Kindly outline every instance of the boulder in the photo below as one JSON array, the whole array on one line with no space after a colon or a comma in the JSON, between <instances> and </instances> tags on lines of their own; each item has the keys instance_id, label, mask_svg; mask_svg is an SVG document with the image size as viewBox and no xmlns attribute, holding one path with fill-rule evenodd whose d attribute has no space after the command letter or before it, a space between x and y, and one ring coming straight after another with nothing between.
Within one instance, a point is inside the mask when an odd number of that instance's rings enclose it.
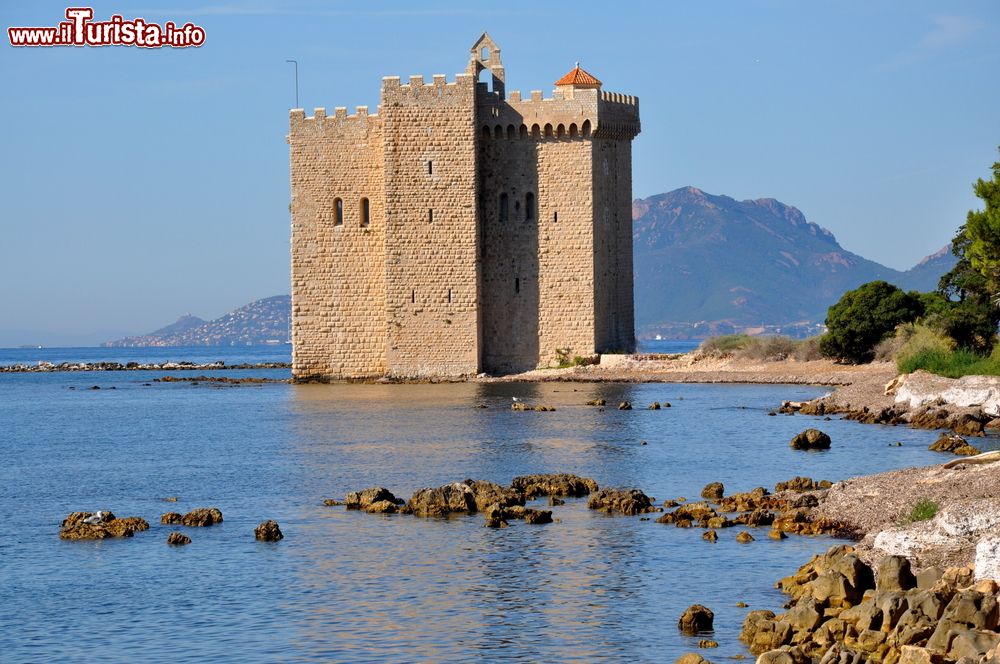
<instances>
[{"instance_id":1,"label":"boulder","mask_svg":"<svg viewBox=\"0 0 1000 664\"><path fill-rule=\"evenodd\" d=\"M778 482L775 487L775 491L779 493L784 491L803 492L820 490L829 488L833 484L827 480L817 481L811 478L802 476L797 476L784 482Z\"/></svg>"},{"instance_id":2,"label":"boulder","mask_svg":"<svg viewBox=\"0 0 1000 664\"><path fill-rule=\"evenodd\" d=\"M717 501L722 499L724 495L724 484L720 482L712 482L704 487L700 496L709 500Z\"/></svg>"},{"instance_id":3,"label":"boulder","mask_svg":"<svg viewBox=\"0 0 1000 664\"><path fill-rule=\"evenodd\" d=\"M975 578L978 580L989 579L1000 581L1000 538L984 538L977 543L975 557Z\"/></svg>"},{"instance_id":4,"label":"boulder","mask_svg":"<svg viewBox=\"0 0 1000 664\"><path fill-rule=\"evenodd\" d=\"M183 520L183 515L179 513L175 512L169 512L162 515L161 518L160 523L164 525L177 525L182 524Z\"/></svg>"},{"instance_id":5,"label":"boulder","mask_svg":"<svg viewBox=\"0 0 1000 664\"><path fill-rule=\"evenodd\" d=\"M72 540L85 540L130 537L136 532L147 530L149 526L148 522L139 517L134 517L117 518L111 511L101 511L99 520L97 517L98 513L82 512L74 512L67 516L62 523L59 535L61 539Z\"/></svg>"},{"instance_id":6,"label":"boulder","mask_svg":"<svg viewBox=\"0 0 1000 664\"><path fill-rule=\"evenodd\" d=\"M830 449L831 445L831 440L829 435L817 429L811 428L798 434L791 439L790 445L793 449L804 450Z\"/></svg>"},{"instance_id":7,"label":"boulder","mask_svg":"<svg viewBox=\"0 0 1000 664\"><path fill-rule=\"evenodd\" d=\"M981 450L971 445L962 437L954 434L942 433L936 441L930 445L928 449L932 451L946 452L961 456L971 456L981 454Z\"/></svg>"},{"instance_id":8,"label":"boulder","mask_svg":"<svg viewBox=\"0 0 1000 664\"><path fill-rule=\"evenodd\" d=\"M688 607L681 615L678 622L678 629L689 634L694 634L713 630L714 614L711 610L702 605L697 604Z\"/></svg>"},{"instance_id":9,"label":"boulder","mask_svg":"<svg viewBox=\"0 0 1000 664\"><path fill-rule=\"evenodd\" d=\"M715 530L708 530L703 533L702 537L704 540L714 542L718 540L718 536Z\"/></svg>"},{"instance_id":10,"label":"boulder","mask_svg":"<svg viewBox=\"0 0 1000 664\"><path fill-rule=\"evenodd\" d=\"M491 505L496 504L503 506L523 505L525 501L524 495L517 491L486 480L478 480L466 479L463 483L472 490L477 510L482 511Z\"/></svg>"},{"instance_id":11,"label":"boulder","mask_svg":"<svg viewBox=\"0 0 1000 664\"><path fill-rule=\"evenodd\" d=\"M169 534L166 541L168 545L179 546L190 544L192 541L190 537L178 531L174 531Z\"/></svg>"},{"instance_id":12,"label":"boulder","mask_svg":"<svg viewBox=\"0 0 1000 664\"><path fill-rule=\"evenodd\" d=\"M652 402L648 407L649 410L657 410L661 409L661 406L659 402Z\"/></svg>"},{"instance_id":13,"label":"boulder","mask_svg":"<svg viewBox=\"0 0 1000 664\"><path fill-rule=\"evenodd\" d=\"M627 401L623 401L619 403L618 408L620 410L632 410L632 404Z\"/></svg>"},{"instance_id":14,"label":"boulder","mask_svg":"<svg viewBox=\"0 0 1000 664\"><path fill-rule=\"evenodd\" d=\"M635 488L625 489L606 489L600 489L597 493L591 495L588 501L588 508L600 510L610 513L616 512L628 515L651 512L656 510L650 498L640 490Z\"/></svg>"},{"instance_id":15,"label":"boulder","mask_svg":"<svg viewBox=\"0 0 1000 664\"><path fill-rule=\"evenodd\" d=\"M373 505L389 502L393 507L405 504L404 501L396 497L392 492L385 488L380 486L373 486L362 490L348 493L345 498L344 503L347 509L356 509L368 512L380 512L395 511L395 509L386 509L384 505L380 505L376 510L371 509Z\"/></svg>"},{"instance_id":16,"label":"boulder","mask_svg":"<svg viewBox=\"0 0 1000 664\"><path fill-rule=\"evenodd\" d=\"M593 479L581 477L576 475L559 473L560 474L538 474L516 477L512 480L511 487L515 492L522 494L529 500L539 496L562 496L577 497L586 495L598 491L598 485Z\"/></svg>"},{"instance_id":17,"label":"boulder","mask_svg":"<svg viewBox=\"0 0 1000 664\"><path fill-rule=\"evenodd\" d=\"M254 531L256 539L260 541L274 542L283 539L283 535L277 522L273 520L268 520L259 524Z\"/></svg>"},{"instance_id":18,"label":"boulder","mask_svg":"<svg viewBox=\"0 0 1000 664\"><path fill-rule=\"evenodd\" d=\"M720 646L717 641L710 639L701 639L698 643L698 648L716 648Z\"/></svg>"},{"instance_id":19,"label":"boulder","mask_svg":"<svg viewBox=\"0 0 1000 664\"><path fill-rule=\"evenodd\" d=\"M193 527L205 527L214 525L223 522L223 517L222 513L218 508L198 508L187 513L182 518L181 523L186 526Z\"/></svg>"},{"instance_id":20,"label":"boulder","mask_svg":"<svg viewBox=\"0 0 1000 664\"><path fill-rule=\"evenodd\" d=\"M485 527L500 529L508 527L507 514L504 507L499 504L489 505L483 512L485 517Z\"/></svg>"},{"instance_id":21,"label":"boulder","mask_svg":"<svg viewBox=\"0 0 1000 664\"><path fill-rule=\"evenodd\" d=\"M457 482L434 488L426 488L416 491L410 499L407 505L415 515L426 517L444 516L451 513L473 513L477 511L475 495L472 489L464 483Z\"/></svg>"},{"instance_id":22,"label":"boulder","mask_svg":"<svg viewBox=\"0 0 1000 664\"><path fill-rule=\"evenodd\" d=\"M686 653L675 659L675 664L712 664L712 663L699 654L695 653Z\"/></svg>"},{"instance_id":23,"label":"boulder","mask_svg":"<svg viewBox=\"0 0 1000 664\"><path fill-rule=\"evenodd\" d=\"M755 538L747 531L742 531L736 535L736 541L740 543L749 543L755 541Z\"/></svg>"},{"instance_id":24,"label":"boulder","mask_svg":"<svg viewBox=\"0 0 1000 664\"><path fill-rule=\"evenodd\" d=\"M876 591L904 591L917 587L916 577L912 574L909 560L902 556L885 556L878 564L876 570Z\"/></svg>"},{"instance_id":25,"label":"boulder","mask_svg":"<svg viewBox=\"0 0 1000 664\"><path fill-rule=\"evenodd\" d=\"M526 524L543 524L552 523L552 512L548 510L541 510L526 508L524 511L524 516L523 518Z\"/></svg>"},{"instance_id":26,"label":"boulder","mask_svg":"<svg viewBox=\"0 0 1000 664\"><path fill-rule=\"evenodd\" d=\"M586 402L586 405L591 406L595 406L602 407L606 405L606 400L602 398L594 399Z\"/></svg>"}]
</instances>

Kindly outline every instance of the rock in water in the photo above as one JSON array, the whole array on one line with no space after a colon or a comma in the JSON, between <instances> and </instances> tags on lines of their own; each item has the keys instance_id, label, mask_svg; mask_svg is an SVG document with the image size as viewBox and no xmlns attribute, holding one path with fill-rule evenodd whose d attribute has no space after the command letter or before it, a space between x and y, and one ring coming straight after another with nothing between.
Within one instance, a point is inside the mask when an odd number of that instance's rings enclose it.
<instances>
[{"instance_id":1,"label":"rock in water","mask_svg":"<svg viewBox=\"0 0 1000 664\"><path fill-rule=\"evenodd\" d=\"M709 609L702 605L697 604L689 607L683 612L678 622L678 629L685 633L692 634L713 630L714 618L714 613Z\"/></svg>"},{"instance_id":2,"label":"rock in water","mask_svg":"<svg viewBox=\"0 0 1000 664\"><path fill-rule=\"evenodd\" d=\"M193 527L205 527L214 525L223 522L223 517L222 513L218 508L198 508L189 512L182 517L181 523L186 526Z\"/></svg>"},{"instance_id":3,"label":"rock in water","mask_svg":"<svg viewBox=\"0 0 1000 664\"><path fill-rule=\"evenodd\" d=\"M709 500L717 501L722 499L724 495L724 485L720 482L712 482L704 487L701 493L701 496Z\"/></svg>"},{"instance_id":4,"label":"rock in water","mask_svg":"<svg viewBox=\"0 0 1000 664\"><path fill-rule=\"evenodd\" d=\"M538 474L516 477L512 480L511 487L514 491L523 494L525 498L529 500L539 496L560 496L579 497L598 491L598 484L592 479L570 474L557 473L553 474Z\"/></svg>"},{"instance_id":5,"label":"rock in water","mask_svg":"<svg viewBox=\"0 0 1000 664\"><path fill-rule=\"evenodd\" d=\"M190 544L192 541L190 537L178 531L174 531L168 535L167 540L168 545L180 546Z\"/></svg>"},{"instance_id":6,"label":"rock in water","mask_svg":"<svg viewBox=\"0 0 1000 664\"><path fill-rule=\"evenodd\" d=\"M433 488L426 488L416 491L410 499L407 505L415 515L425 517L444 516L450 513L460 513L464 512L473 513L477 511L475 494L469 486L460 482Z\"/></svg>"},{"instance_id":7,"label":"rock in water","mask_svg":"<svg viewBox=\"0 0 1000 664\"><path fill-rule=\"evenodd\" d=\"M798 434L791 439L790 446L794 449L808 450L821 449L829 449L831 446L831 440L829 435L817 429L810 428Z\"/></svg>"},{"instance_id":8,"label":"rock in water","mask_svg":"<svg viewBox=\"0 0 1000 664\"><path fill-rule=\"evenodd\" d=\"M273 520L267 520L258 525L254 532L256 540L263 541L273 542L283 539L283 535L277 522Z\"/></svg>"},{"instance_id":9,"label":"rock in water","mask_svg":"<svg viewBox=\"0 0 1000 664\"><path fill-rule=\"evenodd\" d=\"M932 451L949 452L961 456L971 456L981 454L981 450L970 444L960 436L952 434L942 433L936 441L928 447Z\"/></svg>"},{"instance_id":10,"label":"rock in water","mask_svg":"<svg viewBox=\"0 0 1000 664\"><path fill-rule=\"evenodd\" d=\"M344 503L348 509L359 509L371 513L392 513L397 511L398 506L403 505L404 501L393 495L391 491L381 486L373 486L360 491L348 493L345 499Z\"/></svg>"},{"instance_id":11,"label":"rock in water","mask_svg":"<svg viewBox=\"0 0 1000 664\"><path fill-rule=\"evenodd\" d=\"M619 403L618 408L620 410L632 410L632 404L627 401L623 401Z\"/></svg>"},{"instance_id":12,"label":"rock in water","mask_svg":"<svg viewBox=\"0 0 1000 664\"><path fill-rule=\"evenodd\" d=\"M142 531L149 529L149 524L143 519L135 516L122 518L118 518L109 511L101 511L101 520L90 524L87 520L94 521L90 512L73 512L63 521L59 535L61 539L76 540L101 539L123 537L132 537L135 532Z\"/></svg>"},{"instance_id":13,"label":"rock in water","mask_svg":"<svg viewBox=\"0 0 1000 664\"><path fill-rule=\"evenodd\" d=\"M526 524L543 524L552 523L552 512L547 510L538 510L529 508L525 508L524 519Z\"/></svg>"},{"instance_id":14,"label":"rock in water","mask_svg":"<svg viewBox=\"0 0 1000 664\"><path fill-rule=\"evenodd\" d=\"M161 524L168 525L174 525L183 523L183 515L175 512L169 512L161 515Z\"/></svg>"},{"instance_id":15,"label":"rock in water","mask_svg":"<svg viewBox=\"0 0 1000 664\"><path fill-rule=\"evenodd\" d=\"M609 513L618 512L628 515L651 512L656 510L650 498L639 489L609 489L605 488L590 496L587 508L603 510Z\"/></svg>"},{"instance_id":16,"label":"rock in water","mask_svg":"<svg viewBox=\"0 0 1000 664\"><path fill-rule=\"evenodd\" d=\"M747 543L755 541L755 538L747 531L741 531L735 538L737 542L743 543Z\"/></svg>"}]
</instances>

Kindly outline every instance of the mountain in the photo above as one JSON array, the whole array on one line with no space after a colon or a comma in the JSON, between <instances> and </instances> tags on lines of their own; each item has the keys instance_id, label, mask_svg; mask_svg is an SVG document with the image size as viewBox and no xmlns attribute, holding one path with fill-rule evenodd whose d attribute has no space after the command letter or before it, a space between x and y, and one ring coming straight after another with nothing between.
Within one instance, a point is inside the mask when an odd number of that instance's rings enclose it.
<instances>
[{"instance_id":1,"label":"mountain","mask_svg":"<svg viewBox=\"0 0 1000 664\"><path fill-rule=\"evenodd\" d=\"M217 319L208 322L189 314L183 316L174 323L146 335L130 337L103 343L104 347L143 346L187 346L194 345L213 346L254 345L270 343L283 343L289 340L291 296L281 295L255 301Z\"/></svg>"},{"instance_id":2,"label":"mountain","mask_svg":"<svg viewBox=\"0 0 1000 664\"><path fill-rule=\"evenodd\" d=\"M807 220L799 210L771 198L744 201L708 194L694 187L687 187L633 202L633 222L636 321L638 336L696 337L736 331L778 331L795 334L815 334L825 318L826 310L846 291L870 280L883 279L906 289L930 290L936 286L938 278L956 262L947 247L906 272L895 270L843 249L831 232Z\"/></svg>"}]
</instances>

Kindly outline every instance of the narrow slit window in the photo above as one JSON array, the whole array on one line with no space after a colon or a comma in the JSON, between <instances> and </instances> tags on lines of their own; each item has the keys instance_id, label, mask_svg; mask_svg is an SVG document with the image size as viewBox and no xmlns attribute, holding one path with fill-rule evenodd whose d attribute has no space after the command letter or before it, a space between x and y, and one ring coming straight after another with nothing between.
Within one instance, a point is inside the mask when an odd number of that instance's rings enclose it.
<instances>
[{"instance_id":1,"label":"narrow slit window","mask_svg":"<svg viewBox=\"0 0 1000 664\"><path fill-rule=\"evenodd\" d=\"M427 162L427 167L428 175L433 175L433 164L432 160Z\"/></svg>"},{"instance_id":2,"label":"narrow slit window","mask_svg":"<svg viewBox=\"0 0 1000 664\"><path fill-rule=\"evenodd\" d=\"M434 219L434 213L433 209L428 209L428 223L433 223Z\"/></svg>"},{"instance_id":3,"label":"narrow slit window","mask_svg":"<svg viewBox=\"0 0 1000 664\"><path fill-rule=\"evenodd\" d=\"M335 225L339 226L343 224L343 200L340 198L336 198L334 206L335 208Z\"/></svg>"},{"instance_id":4,"label":"narrow slit window","mask_svg":"<svg viewBox=\"0 0 1000 664\"><path fill-rule=\"evenodd\" d=\"M535 195L531 192L527 192L525 198L525 217L526 221L532 221L535 217Z\"/></svg>"},{"instance_id":5,"label":"narrow slit window","mask_svg":"<svg viewBox=\"0 0 1000 664\"><path fill-rule=\"evenodd\" d=\"M368 227L370 222L370 203L368 198L362 198L360 206L361 224L362 227Z\"/></svg>"},{"instance_id":6,"label":"narrow slit window","mask_svg":"<svg viewBox=\"0 0 1000 664\"><path fill-rule=\"evenodd\" d=\"M452 301L452 290L450 289L448 289L447 295L447 299L448 303L451 303Z\"/></svg>"},{"instance_id":7,"label":"narrow slit window","mask_svg":"<svg viewBox=\"0 0 1000 664\"><path fill-rule=\"evenodd\" d=\"M415 290L411 290L411 303L415 303Z\"/></svg>"},{"instance_id":8,"label":"narrow slit window","mask_svg":"<svg viewBox=\"0 0 1000 664\"><path fill-rule=\"evenodd\" d=\"M501 223L506 223L508 220L508 197L506 193L501 193L499 203L499 219Z\"/></svg>"},{"instance_id":9,"label":"narrow slit window","mask_svg":"<svg viewBox=\"0 0 1000 664\"><path fill-rule=\"evenodd\" d=\"M553 223L558 223L558 213L559 212L555 211L553 213Z\"/></svg>"},{"instance_id":10,"label":"narrow slit window","mask_svg":"<svg viewBox=\"0 0 1000 664\"><path fill-rule=\"evenodd\" d=\"M515 293L519 293L520 291L520 282L519 278L515 278Z\"/></svg>"}]
</instances>

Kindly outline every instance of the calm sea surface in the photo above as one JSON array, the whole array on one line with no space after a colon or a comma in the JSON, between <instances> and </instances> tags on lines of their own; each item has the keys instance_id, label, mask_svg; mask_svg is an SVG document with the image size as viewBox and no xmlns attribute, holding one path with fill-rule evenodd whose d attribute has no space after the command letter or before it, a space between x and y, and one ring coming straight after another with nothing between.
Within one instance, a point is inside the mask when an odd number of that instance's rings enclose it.
<instances>
[{"instance_id":1,"label":"calm sea surface","mask_svg":"<svg viewBox=\"0 0 1000 664\"><path fill-rule=\"evenodd\" d=\"M700 531L588 511L582 499L553 508L558 524L485 529L481 515L439 520L370 515L323 506L321 500L378 483L407 498L415 489L473 477L508 483L516 474L570 471L595 478L602 485L637 486L656 498L696 497L705 483L722 480L730 493L802 475L831 479L941 460L926 449L935 433L809 418L766 415L780 400L818 397L825 389L799 386L647 385L226 385L151 382L160 372L108 373L0 374L0 499L7 522L0 543L0 660L7 661L304 661L387 662L476 660L669 662L697 644L676 631L677 618L686 605L701 602L716 611L716 661L745 652L737 639L746 601L752 608L778 608L783 601L772 583L832 544L829 538L758 539L747 546L733 542L737 529L721 530L718 544L702 541ZM153 526L132 539L65 543L56 536L61 519L70 511L100 509L145 517ZM256 355L287 353L287 349L72 349L74 360L272 361ZM159 514L217 505L226 517L221 526L186 530L194 541L189 547L169 548ZM818 454L792 451L787 440L806 426L819 426L833 437L833 449ZM279 521L286 538L278 543L254 542L253 527L268 517ZM634 402L636 411L598 410L583 404L596 397ZM511 412L511 397L557 406L556 413ZM285 377L287 370L218 373ZM650 412L642 407L654 400L672 402L670 409ZM20 361L17 351L0 351L0 362ZM54 352L31 360L62 361Z\"/></svg>"}]
</instances>

